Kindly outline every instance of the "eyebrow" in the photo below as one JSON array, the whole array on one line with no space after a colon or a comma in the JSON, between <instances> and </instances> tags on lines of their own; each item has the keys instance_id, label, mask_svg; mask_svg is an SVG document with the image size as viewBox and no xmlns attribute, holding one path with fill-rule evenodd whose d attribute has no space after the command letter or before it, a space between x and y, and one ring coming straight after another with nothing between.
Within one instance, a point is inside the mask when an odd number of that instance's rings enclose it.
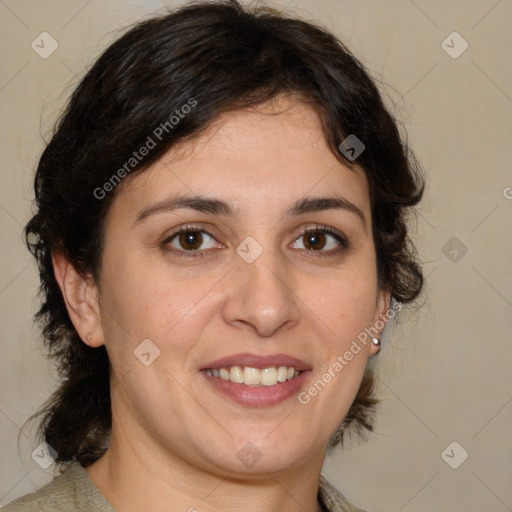
<instances>
[{"instance_id":1,"label":"eyebrow","mask_svg":"<svg viewBox=\"0 0 512 512\"><path fill-rule=\"evenodd\" d=\"M366 231L366 218L361 208L359 208L356 204L345 198L340 196L333 197L304 198L295 202L290 209L286 212L285 217L307 213L316 212L333 209L344 210L354 214L361 220L364 228Z\"/></svg>"},{"instance_id":2,"label":"eyebrow","mask_svg":"<svg viewBox=\"0 0 512 512\"><path fill-rule=\"evenodd\" d=\"M189 197L191 196L180 196L171 198L155 203L151 204L141 210L137 217L135 224L143 221L153 215L160 213L170 213L179 209L192 209L196 211L217 215L234 216L237 214L237 209L231 204L224 201L213 198L201 196ZM339 196L332 197L303 198L298 200L285 212L284 217L296 216L308 213L335 209L340 210L344 210L354 214L362 221L363 226L366 231L366 218L362 210L355 204L346 198Z\"/></svg>"},{"instance_id":3,"label":"eyebrow","mask_svg":"<svg viewBox=\"0 0 512 512\"><path fill-rule=\"evenodd\" d=\"M170 198L156 203L148 205L138 214L136 224L155 214L160 213L170 213L176 210L186 208L195 210L201 212L217 215L235 216L235 208L228 203L217 199L199 196L192 197L184 196Z\"/></svg>"}]
</instances>

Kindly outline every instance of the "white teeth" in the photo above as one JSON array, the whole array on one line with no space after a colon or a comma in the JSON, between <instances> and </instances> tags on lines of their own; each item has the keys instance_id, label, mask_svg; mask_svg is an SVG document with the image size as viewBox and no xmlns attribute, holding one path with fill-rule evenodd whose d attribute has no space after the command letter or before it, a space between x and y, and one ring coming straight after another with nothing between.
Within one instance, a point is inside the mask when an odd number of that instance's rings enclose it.
<instances>
[{"instance_id":1,"label":"white teeth","mask_svg":"<svg viewBox=\"0 0 512 512\"><path fill-rule=\"evenodd\" d=\"M247 385L256 385L260 384L260 370L255 368L247 367L245 367L243 371L243 383Z\"/></svg>"},{"instance_id":2,"label":"white teeth","mask_svg":"<svg viewBox=\"0 0 512 512\"><path fill-rule=\"evenodd\" d=\"M276 368L272 367L271 368L267 368L262 370L260 373L261 373L260 378L260 384L268 386L277 384L278 381L277 376L277 372Z\"/></svg>"},{"instance_id":3,"label":"white teeth","mask_svg":"<svg viewBox=\"0 0 512 512\"><path fill-rule=\"evenodd\" d=\"M270 386L290 380L298 376L301 372L292 367L281 366L279 367L269 367L261 370L252 367L233 366L229 368L211 369L204 370L208 375L221 378L223 380L229 380L235 383L240 383L251 386L256 386L261 385L266 386Z\"/></svg>"},{"instance_id":4,"label":"white teeth","mask_svg":"<svg viewBox=\"0 0 512 512\"><path fill-rule=\"evenodd\" d=\"M239 383L243 383L244 381L243 371L242 367L238 366L232 366L229 373L230 375L230 379L232 382Z\"/></svg>"},{"instance_id":5,"label":"white teeth","mask_svg":"<svg viewBox=\"0 0 512 512\"><path fill-rule=\"evenodd\" d=\"M278 369L277 374L277 378L278 382L285 382L287 379L287 367L283 366L280 366Z\"/></svg>"}]
</instances>

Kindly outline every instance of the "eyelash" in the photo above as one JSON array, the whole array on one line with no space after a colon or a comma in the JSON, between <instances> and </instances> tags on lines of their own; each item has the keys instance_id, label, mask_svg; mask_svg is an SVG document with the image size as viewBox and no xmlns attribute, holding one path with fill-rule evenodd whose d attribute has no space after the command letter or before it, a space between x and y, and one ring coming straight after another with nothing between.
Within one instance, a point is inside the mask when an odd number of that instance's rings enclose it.
<instances>
[{"instance_id":1,"label":"eyelash","mask_svg":"<svg viewBox=\"0 0 512 512\"><path fill-rule=\"evenodd\" d=\"M206 227L201 225L186 225L181 228L162 241L161 246L162 250L167 253L173 253L186 258L191 258L204 257L206 253L209 249L201 251L197 250L186 251L169 247L168 244L182 233L191 231L204 233L216 240L214 236L210 233ZM308 234L316 232L322 232L332 236L339 242L340 246L335 249L331 249L327 251L320 250L320 251L307 250L308 253L316 253L315 257L335 256L349 248L348 240L342 235L328 226L322 225L316 225L316 226L303 229L300 233L294 240L295 241Z\"/></svg>"}]
</instances>

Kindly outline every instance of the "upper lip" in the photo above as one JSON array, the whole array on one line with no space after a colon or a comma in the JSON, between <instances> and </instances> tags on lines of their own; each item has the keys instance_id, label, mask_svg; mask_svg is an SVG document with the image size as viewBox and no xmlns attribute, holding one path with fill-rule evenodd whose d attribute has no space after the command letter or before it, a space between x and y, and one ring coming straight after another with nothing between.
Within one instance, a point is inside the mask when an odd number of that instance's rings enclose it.
<instances>
[{"instance_id":1,"label":"upper lip","mask_svg":"<svg viewBox=\"0 0 512 512\"><path fill-rule=\"evenodd\" d=\"M234 366L250 367L259 369L263 369L271 367L279 367L281 366L292 367L300 371L312 370L310 366L302 360L289 355L283 354L269 355L265 356L256 354L246 353L241 353L228 356L221 358L206 364L201 370L227 368Z\"/></svg>"}]
</instances>

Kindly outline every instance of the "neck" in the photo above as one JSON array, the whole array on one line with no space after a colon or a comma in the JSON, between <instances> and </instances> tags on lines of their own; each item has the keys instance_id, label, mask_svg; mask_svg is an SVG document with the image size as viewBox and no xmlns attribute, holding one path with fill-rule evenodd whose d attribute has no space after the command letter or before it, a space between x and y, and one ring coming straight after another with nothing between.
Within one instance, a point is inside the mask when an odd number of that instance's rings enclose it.
<instances>
[{"instance_id":1,"label":"neck","mask_svg":"<svg viewBox=\"0 0 512 512\"><path fill-rule=\"evenodd\" d=\"M150 450L147 443L135 435L125 439L113 425L110 447L102 457L86 469L89 478L118 512L176 510L192 512L237 512L242 509L246 512L294 512L298 510L306 512L322 512L317 498L319 477L323 461L323 452L313 461L304 466L274 473L243 475L219 471L219 474L205 470L167 452L162 456L163 450Z\"/></svg>"}]
</instances>

